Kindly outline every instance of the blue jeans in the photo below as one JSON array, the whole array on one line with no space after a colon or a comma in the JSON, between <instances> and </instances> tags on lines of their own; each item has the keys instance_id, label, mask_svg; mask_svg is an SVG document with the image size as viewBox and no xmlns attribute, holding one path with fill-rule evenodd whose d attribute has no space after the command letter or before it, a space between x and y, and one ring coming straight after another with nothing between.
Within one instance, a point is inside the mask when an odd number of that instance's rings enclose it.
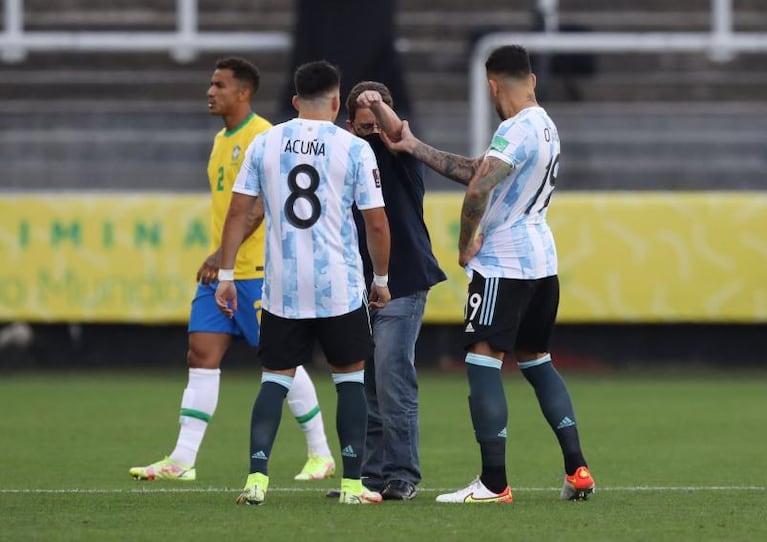
<instances>
[{"instance_id":1,"label":"blue jeans","mask_svg":"<svg viewBox=\"0 0 767 542\"><path fill-rule=\"evenodd\" d=\"M366 443L362 469L363 481L368 488L380 490L387 481L402 480L416 485L421 479L419 452L418 389L415 365L415 346L420 330L428 291L424 290L402 298L393 299L384 309L376 310L371 314L373 335L375 344L374 357L365 363L365 388L368 406L368 419Z\"/></svg>"}]
</instances>

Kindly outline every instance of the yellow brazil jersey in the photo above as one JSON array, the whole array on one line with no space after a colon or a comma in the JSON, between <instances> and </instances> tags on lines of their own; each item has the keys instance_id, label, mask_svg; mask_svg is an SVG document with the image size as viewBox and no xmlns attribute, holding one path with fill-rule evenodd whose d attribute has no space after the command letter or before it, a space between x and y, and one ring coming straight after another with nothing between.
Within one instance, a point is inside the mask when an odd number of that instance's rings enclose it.
<instances>
[{"instance_id":1,"label":"yellow brazil jersey","mask_svg":"<svg viewBox=\"0 0 767 542\"><path fill-rule=\"evenodd\" d=\"M223 228L231 198L233 184L242 163L246 149L257 134L271 127L270 123L261 117L252 113L240 125L230 131L222 129L215 137L208 165L208 174L212 197L211 251L218 249L221 241ZM235 267L235 279L263 278L264 258L265 229L262 224L252 235L243 242L238 251Z\"/></svg>"}]
</instances>

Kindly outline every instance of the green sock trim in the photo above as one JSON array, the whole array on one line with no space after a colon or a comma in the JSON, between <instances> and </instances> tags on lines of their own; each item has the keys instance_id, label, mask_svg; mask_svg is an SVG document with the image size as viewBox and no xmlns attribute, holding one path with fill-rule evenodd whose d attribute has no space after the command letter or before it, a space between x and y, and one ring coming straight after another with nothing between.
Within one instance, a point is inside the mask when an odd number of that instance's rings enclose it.
<instances>
[{"instance_id":1,"label":"green sock trim","mask_svg":"<svg viewBox=\"0 0 767 542\"><path fill-rule=\"evenodd\" d=\"M300 425L307 422L320 413L320 408L317 404L311 411L304 415L300 416L296 416L296 419Z\"/></svg>"},{"instance_id":2,"label":"green sock trim","mask_svg":"<svg viewBox=\"0 0 767 542\"><path fill-rule=\"evenodd\" d=\"M207 423L211 420L211 415L201 411L192 409L182 408L179 415L201 420Z\"/></svg>"}]
</instances>

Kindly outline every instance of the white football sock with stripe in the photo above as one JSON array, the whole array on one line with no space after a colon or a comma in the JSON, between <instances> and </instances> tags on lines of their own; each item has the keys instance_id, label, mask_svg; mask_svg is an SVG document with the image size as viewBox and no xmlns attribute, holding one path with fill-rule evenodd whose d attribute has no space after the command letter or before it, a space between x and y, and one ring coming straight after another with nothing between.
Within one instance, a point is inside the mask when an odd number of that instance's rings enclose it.
<instances>
[{"instance_id":1,"label":"white football sock with stripe","mask_svg":"<svg viewBox=\"0 0 767 542\"><path fill-rule=\"evenodd\" d=\"M218 400L220 383L220 369L209 369L191 368L189 372L188 384L182 396L180 420L180 429L175 449L170 455L172 459L185 466L195 466L196 458L210 420L216 409Z\"/></svg>"},{"instance_id":2,"label":"white football sock with stripe","mask_svg":"<svg viewBox=\"0 0 767 542\"><path fill-rule=\"evenodd\" d=\"M296 419L305 435L308 450L308 454L328 457L332 455L329 448L315 388L307 372L302 366L297 366L292 387L287 395L287 403L292 414Z\"/></svg>"}]
</instances>

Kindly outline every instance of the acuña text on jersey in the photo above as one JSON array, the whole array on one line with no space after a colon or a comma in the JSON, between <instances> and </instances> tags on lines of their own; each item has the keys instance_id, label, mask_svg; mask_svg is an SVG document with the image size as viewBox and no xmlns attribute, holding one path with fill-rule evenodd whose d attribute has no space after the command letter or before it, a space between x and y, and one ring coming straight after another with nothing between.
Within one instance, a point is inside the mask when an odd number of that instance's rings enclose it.
<instances>
[{"instance_id":1,"label":"acu\u00f1a text on jersey","mask_svg":"<svg viewBox=\"0 0 767 542\"><path fill-rule=\"evenodd\" d=\"M299 154L311 154L317 156L325 156L325 142L318 142L316 139L307 141L299 139L287 139L284 148L283 152L289 152Z\"/></svg>"}]
</instances>

